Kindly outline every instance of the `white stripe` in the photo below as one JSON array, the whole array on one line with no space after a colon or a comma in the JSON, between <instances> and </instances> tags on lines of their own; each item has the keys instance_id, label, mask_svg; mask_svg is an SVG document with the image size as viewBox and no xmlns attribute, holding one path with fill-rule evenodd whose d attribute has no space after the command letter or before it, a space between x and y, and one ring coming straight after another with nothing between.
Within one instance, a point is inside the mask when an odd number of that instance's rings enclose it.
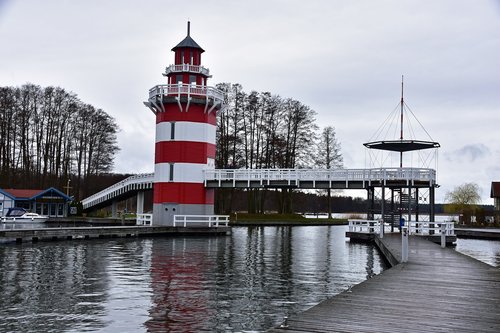
<instances>
[{"instance_id":1,"label":"white stripe","mask_svg":"<svg viewBox=\"0 0 500 333\"><path fill-rule=\"evenodd\" d=\"M175 182L198 183L204 183L203 170L207 169L207 165L203 164L189 163L174 163L174 174L173 181L170 180L170 163L159 163L155 165L155 182Z\"/></svg>"},{"instance_id":2,"label":"white stripe","mask_svg":"<svg viewBox=\"0 0 500 333\"><path fill-rule=\"evenodd\" d=\"M207 142L206 143L215 144L216 138L216 126L207 123L187 122L175 122L174 136L173 140L178 141ZM171 136L171 122L161 122L156 125L156 142L167 141L172 141Z\"/></svg>"}]
</instances>

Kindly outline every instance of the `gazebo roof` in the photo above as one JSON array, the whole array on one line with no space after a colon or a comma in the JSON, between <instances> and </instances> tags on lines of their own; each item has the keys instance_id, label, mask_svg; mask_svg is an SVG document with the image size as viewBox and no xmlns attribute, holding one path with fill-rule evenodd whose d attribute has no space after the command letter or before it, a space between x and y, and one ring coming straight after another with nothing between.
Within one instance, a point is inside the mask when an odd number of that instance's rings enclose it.
<instances>
[{"instance_id":1,"label":"gazebo roof","mask_svg":"<svg viewBox=\"0 0 500 333\"><path fill-rule=\"evenodd\" d=\"M403 152L419 150L434 148L439 148L440 144L437 142L428 141L412 140L385 140L383 141L377 141L365 143L363 145L368 148L382 150L399 152Z\"/></svg>"}]
</instances>

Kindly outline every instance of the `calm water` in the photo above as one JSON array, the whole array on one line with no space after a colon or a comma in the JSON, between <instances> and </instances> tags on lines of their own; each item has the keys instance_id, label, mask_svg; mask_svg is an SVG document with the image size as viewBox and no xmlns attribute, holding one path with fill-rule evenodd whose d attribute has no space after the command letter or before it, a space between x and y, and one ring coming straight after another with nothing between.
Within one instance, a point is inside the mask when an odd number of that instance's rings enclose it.
<instances>
[{"instance_id":1,"label":"calm water","mask_svg":"<svg viewBox=\"0 0 500 333\"><path fill-rule=\"evenodd\" d=\"M274 227L234 228L231 236L212 237L125 239L44 243L0 246L0 332L78 332L89 331L112 332L195 332L201 331L226 332L261 331L279 324L285 315L302 311L386 268L375 248L369 245L350 244L344 236L347 226L330 227Z\"/></svg>"},{"instance_id":2,"label":"calm water","mask_svg":"<svg viewBox=\"0 0 500 333\"><path fill-rule=\"evenodd\" d=\"M455 249L459 252L470 256L474 258L482 261L488 264L496 267L500 267L500 241L485 240L471 239L458 239L456 244L457 244Z\"/></svg>"}]
</instances>

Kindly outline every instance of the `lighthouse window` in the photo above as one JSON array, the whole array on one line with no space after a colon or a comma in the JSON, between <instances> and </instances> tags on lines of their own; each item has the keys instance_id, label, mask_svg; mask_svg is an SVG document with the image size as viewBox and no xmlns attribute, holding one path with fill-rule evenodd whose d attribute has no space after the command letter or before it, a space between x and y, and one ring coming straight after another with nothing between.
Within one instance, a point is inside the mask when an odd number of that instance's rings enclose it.
<instances>
[{"instance_id":1,"label":"lighthouse window","mask_svg":"<svg viewBox=\"0 0 500 333\"><path fill-rule=\"evenodd\" d=\"M175 124L173 121L171 124L170 135L170 139L173 140L175 139Z\"/></svg>"},{"instance_id":2,"label":"lighthouse window","mask_svg":"<svg viewBox=\"0 0 500 333\"><path fill-rule=\"evenodd\" d=\"M181 75L176 75L176 79L177 83L182 83L183 79L183 76Z\"/></svg>"},{"instance_id":3,"label":"lighthouse window","mask_svg":"<svg viewBox=\"0 0 500 333\"><path fill-rule=\"evenodd\" d=\"M181 51L181 63L184 63L184 51Z\"/></svg>"},{"instance_id":4,"label":"lighthouse window","mask_svg":"<svg viewBox=\"0 0 500 333\"><path fill-rule=\"evenodd\" d=\"M193 65L193 61L194 59L193 55L193 51L190 51L190 64Z\"/></svg>"},{"instance_id":5,"label":"lighthouse window","mask_svg":"<svg viewBox=\"0 0 500 333\"><path fill-rule=\"evenodd\" d=\"M194 75L190 75L190 84L192 85L196 85L196 76Z\"/></svg>"},{"instance_id":6,"label":"lighthouse window","mask_svg":"<svg viewBox=\"0 0 500 333\"><path fill-rule=\"evenodd\" d=\"M174 165L173 163L169 165L169 181L174 181Z\"/></svg>"}]
</instances>

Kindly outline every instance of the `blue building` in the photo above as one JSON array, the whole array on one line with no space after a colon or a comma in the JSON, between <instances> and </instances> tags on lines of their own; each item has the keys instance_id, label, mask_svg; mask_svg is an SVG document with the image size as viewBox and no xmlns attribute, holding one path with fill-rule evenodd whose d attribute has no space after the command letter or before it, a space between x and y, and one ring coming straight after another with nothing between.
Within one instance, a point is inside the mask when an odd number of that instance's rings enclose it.
<instances>
[{"instance_id":1,"label":"blue building","mask_svg":"<svg viewBox=\"0 0 500 333\"><path fill-rule=\"evenodd\" d=\"M0 189L0 216L5 216L9 208L16 207L20 207L32 212L52 217L64 217L68 216L69 208L69 204L73 199L55 188L51 187L45 190L33 189Z\"/></svg>"}]
</instances>

